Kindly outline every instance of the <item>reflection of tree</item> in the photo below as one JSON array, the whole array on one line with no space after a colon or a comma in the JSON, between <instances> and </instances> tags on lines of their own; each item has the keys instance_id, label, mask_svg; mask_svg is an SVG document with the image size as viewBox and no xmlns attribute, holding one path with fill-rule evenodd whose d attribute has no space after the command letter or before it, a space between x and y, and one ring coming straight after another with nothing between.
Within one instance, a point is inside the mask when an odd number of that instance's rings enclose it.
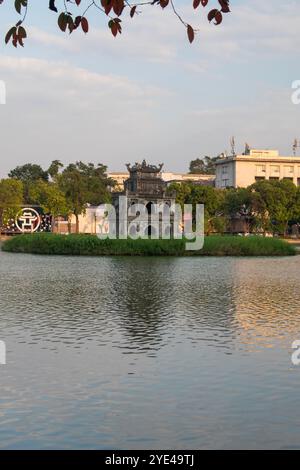
<instances>
[{"instance_id":1,"label":"reflection of tree","mask_svg":"<svg viewBox=\"0 0 300 470\"><path fill-rule=\"evenodd\" d=\"M173 310L168 307L171 302L172 291L168 277L168 273L172 264L177 261L171 258L166 261L156 258L124 258L120 260L115 259L111 262L115 265L115 271L114 288L110 295L114 296L112 300L116 307L114 313L114 321L116 321L124 334L126 339L132 342L132 348L142 350L157 349L161 343L164 335L171 326L171 318L173 315Z\"/></svg>"}]
</instances>

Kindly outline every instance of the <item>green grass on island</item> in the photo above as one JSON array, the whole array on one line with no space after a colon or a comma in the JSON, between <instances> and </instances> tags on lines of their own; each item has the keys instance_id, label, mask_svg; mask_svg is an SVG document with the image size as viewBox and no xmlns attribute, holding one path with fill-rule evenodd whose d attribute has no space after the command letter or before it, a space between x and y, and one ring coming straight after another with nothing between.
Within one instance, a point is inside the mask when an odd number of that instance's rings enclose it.
<instances>
[{"instance_id":1,"label":"green grass on island","mask_svg":"<svg viewBox=\"0 0 300 470\"><path fill-rule=\"evenodd\" d=\"M273 238L267 238L260 236L252 236L248 237L216 235L205 237L204 247L200 250L196 251L187 251L185 248L185 240L174 239L168 240L162 240L140 239L136 240L128 239L124 240L116 239L107 239L101 240L97 236L93 235L74 234L70 235L60 235L48 233L38 233L13 236L2 244L2 250L7 252L40 254L51 255L82 255L93 256L116 255L121 256L125 255L134 256L281 256L296 255L296 248L282 240Z\"/></svg>"}]
</instances>

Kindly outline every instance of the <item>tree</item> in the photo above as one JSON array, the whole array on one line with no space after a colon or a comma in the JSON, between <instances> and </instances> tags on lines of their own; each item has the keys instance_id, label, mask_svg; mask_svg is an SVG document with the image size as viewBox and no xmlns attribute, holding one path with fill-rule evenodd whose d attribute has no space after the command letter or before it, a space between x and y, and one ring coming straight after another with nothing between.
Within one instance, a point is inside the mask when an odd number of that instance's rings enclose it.
<instances>
[{"instance_id":1,"label":"tree","mask_svg":"<svg viewBox=\"0 0 300 470\"><path fill-rule=\"evenodd\" d=\"M297 200L298 192L296 187L292 181L283 179L278 181L272 181L266 180L257 182L249 188L259 194L266 206L269 215L270 227L273 233L287 234L286 233L290 219L291 220L299 215L298 198Z\"/></svg>"},{"instance_id":2,"label":"tree","mask_svg":"<svg viewBox=\"0 0 300 470\"><path fill-rule=\"evenodd\" d=\"M189 172L192 174L204 174L205 168L205 164L203 160L203 159L198 158L196 159L191 161L189 167Z\"/></svg>"},{"instance_id":3,"label":"tree","mask_svg":"<svg viewBox=\"0 0 300 470\"><path fill-rule=\"evenodd\" d=\"M53 160L47 172L52 179L53 180L55 180L57 177L59 173L59 170L63 168L64 165L59 161L61 160Z\"/></svg>"},{"instance_id":4,"label":"tree","mask_svg":"<svg viewBox=\"0 0 300 470\"><path fill-rule=\"evenodd\" d=\"M269 213L268 213L266 201L264 201L260 194L250 187L250 188L227 189L225 192L224 207L224 213L229 219L242 218L248 226L248 231L262 231L265 233L269 228Z\"/></svg>"},{"instance_id":5,"label":"tree","mask_svg":"<svg viewBox=\"0 0 300 470\"><path fill-rule=\"evenodd\" d=\"M140 13L145 7L150 5L164 9L169 7L186 30L187 36L190 43L194 41L195 35L197 30L186 21L182 17L177 9L175 0L153 0L137 2L132 2L125 0L64 0L63 4L64 6L63 10L58 11L58 1L54 0L49 0L48 4L51 11L57 15L58 26L62 32L72 33L76 30L81 29L84 33L88 33L89 29L89 25L88 16L92 10L98 13L106 15L108 22L108 27L114 37L122 33L122 21L120 17L127 14L132 18ZM25 21L29 8L33 4L31 0L14 0L14 8L21 18L8 31L5 38L6 45L10 41L15 48L19 45L24 46L24 41L27 37L27 33L24 27ZM223 13L230 13L229 0L191 0L192 6L195 9L208 6L215 6L208 13L207 17L209 22L213 21L215 25L219 25L223 19ZM0 4L4 4L4 0L0 0Z\"/></svg>"},{"instance_id":6,"label":"tree","mask_svg":"<svg viewBox=\"0 0 300 470\"><path fill-rule=\"evenodd\" d=\"M23 202L23 185L21 181L12 179L2 179L0 182L0 216L1 224L5 223L5 219L14 218L20 209Z\"/></svg>"},{"instance_id":7,"label":"tree","mask_svg":"<svg viewBox=\"0 0 300 470\"><path fill-rule=\"evenodd\" d=\"M88 204L97 205L110 201L110 194L107 187L113 185L113 181L106 176L106 167L100 163L95 167L94 163L85 164L80 161L75 164L71 164L66 167L58 177L58 185L65 195L68 207L70 208L76 219L76 233L79 233L79 215L84 213Z\"/></svg>"},{"instance_id":8,"label":"tree","mask_svg":"<svg viewBox=\"0 0 300 470\"><path fill-rule=\"evenodd\" d=\"M54 218L58 216L67 216L71 212L70 208L67 203L65 195L56 183L51 183L40 180L30 185L29 190L30 198L34 204L36 204L40 206L46 214L49 213Z\"/></svg>"},{"instance_id":9,"label":"tree","mask_svg":"<svg viewBox=\"0 0 300 470\"><path fill-rule=\"evenodd\" d=\"M172 183L168 188L168 193L176 192L176 202L181 205L182 209L184 204L191 204L195 207L196 204L204 204L205 230L207 234L218 227L224 227L224 222L223 218L224 208L223 210L225 192L223 190L217 189L211 186L197 185L191 182L184 182L182 183Z\"/></svg>"},{"instance_id":10,"label":"tree","mask_svg":"<svg viewBox=\"0 0 300 470\"><path fill-rule=\"evenodd\" d=\"M190 162L189 171L191 174L203 174L214 175L216 172L216 166L215 164L218 158L219 157L213 157L205 156L204 159L196 158L198 159L193 160Z\"/></svg>"},{"instance_id":11,"label":"tree","mask_svg":"<svg viewBox=\"0 0 300 470\"><path fill-rule=\"evenodd\" d=\"M21 181L23 183L24 195L24 201L27 205L27 203L31 203L29 195L29 188L32 183L40 180L44 181L48 181L48 173L42 169L40 165L28 163L22 166L18 166L14 169L7 175L11 178Z\"/></svg>"},{"instance_id":12,"label":"tree","mask_svg":"<svg viewBox=\"0 0 300 470\"><path fill-rule=\"evenodd\" d=\"M17 166L15 169L11 170L8 176L12 178L18 179L24 183L35 181L40 179L43 180L48 181L48 173L42 169L40 165L28 163L26 164L21 166Z\"/></svg>"}]
</instances>

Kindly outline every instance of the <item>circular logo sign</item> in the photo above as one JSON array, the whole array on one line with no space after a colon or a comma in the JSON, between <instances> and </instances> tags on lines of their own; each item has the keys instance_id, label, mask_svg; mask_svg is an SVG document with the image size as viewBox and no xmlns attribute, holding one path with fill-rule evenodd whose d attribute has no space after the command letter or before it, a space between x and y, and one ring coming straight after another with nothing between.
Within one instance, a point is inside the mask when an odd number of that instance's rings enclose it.
<instances>
[{"instance_id":1,"label":"circular logo sign","mask_svg":"<svg viewBox=\"0 0 300 470\"><path fill-rule=\"evenodd\" d=\"M31 233L37 231L41 223L41 219L40 216L36 210L32 208L23 208L19 213L16 218L16 226L21 232L26 233L30 232Z\"/></svg>"}]
</instances>

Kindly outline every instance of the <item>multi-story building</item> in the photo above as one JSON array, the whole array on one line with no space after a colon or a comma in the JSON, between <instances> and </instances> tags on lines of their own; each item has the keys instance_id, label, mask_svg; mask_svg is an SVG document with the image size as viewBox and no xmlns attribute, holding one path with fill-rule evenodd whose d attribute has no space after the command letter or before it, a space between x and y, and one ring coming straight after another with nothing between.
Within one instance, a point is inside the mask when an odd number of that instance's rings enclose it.
<instances>
[{"instance_id":1,"label":"multi-story building","mask_svg":"<svg viewBox=\"0 0 300 470\"><path fill-rule=\"evenodd\" d=\"M217 188L236 187L246 187L260 180L274 180L287 179L292 181L296 186L300 186L300 157L292 156L280 156L278 150L265 150L249 149L243 154L239 154L221 158L216 163L216 180L215 184Z\"/></svg>"}]
</instances>

